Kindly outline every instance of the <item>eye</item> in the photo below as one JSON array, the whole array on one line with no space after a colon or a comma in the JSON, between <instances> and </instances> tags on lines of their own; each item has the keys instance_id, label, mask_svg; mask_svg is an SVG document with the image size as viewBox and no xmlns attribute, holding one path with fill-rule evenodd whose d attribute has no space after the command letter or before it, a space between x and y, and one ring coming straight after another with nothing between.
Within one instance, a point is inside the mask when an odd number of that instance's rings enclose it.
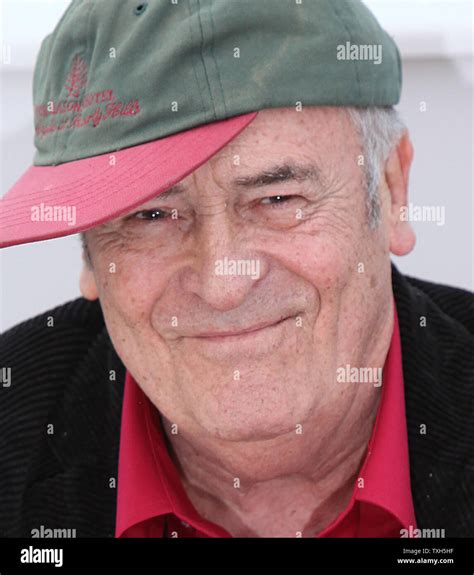
<instances>
[{"instance_id":1,"label":"eye","mask_svg":"<svg viewBox=\"0 0 474 575\"><path fill-rule=\"evenodd\" d=\"M170 213L160 209L154 209L150 210L144 210L137 212L131 216L133 219L137 219L150 221L161 220L169 218L171 214Z\"/></svg>"},{"instance_id":2,"label":"eye","mask_svg":"<svg viewBox=\"0 0 474 575\"><path fill-rule=\"evenodd\" d=\"M261 200L261 204L268 205L272 208L277 208L297 198L297 196L293 195L279 195L275 196L267 197Z\"/></svg>"}]
</instances>

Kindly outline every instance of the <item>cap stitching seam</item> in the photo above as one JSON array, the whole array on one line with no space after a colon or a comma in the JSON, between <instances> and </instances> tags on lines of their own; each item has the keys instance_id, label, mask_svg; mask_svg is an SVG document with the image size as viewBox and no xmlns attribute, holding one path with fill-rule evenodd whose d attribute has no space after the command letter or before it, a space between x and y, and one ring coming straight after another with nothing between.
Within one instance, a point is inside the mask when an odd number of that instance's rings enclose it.
<instances>
[{"instance_id":1,"label":"cap stitching seam","mask_svg":"<svg viewBox=\"0 0 474 575\"><path fill-rule=\"evenodd\" d=\"M206 107L204 103L202 92L199 88L199 79L195 63L195 59L192 55L191 61L197 88L197 92L198 92L201 104L201 109L204 113L206 111ZM192 24L192 13L190 3L189 1L187 2L189 18L189 23L190 37L194 36Z\"/></svg>"},{"instance_id":2,"label":"cap stitching seam","mask_svg":"<svg viewBox=\"0 0 474 575\"><path fill-rule=\"evenodd\" d=\"M216 112L216 108L214 99L210 83L203 53L204 40L204 36L201 18L200 14L201 10L200 0L195 0L197 1L198 9L197 14L199 26L201 34L200 55L204 70L205 73L205 77L209 92L213 108L213 114L215 119L218 119Z\"/></svg>"},{"instance_id":3,"label":"cap stitching seam","mask_svg":"<svg viewBox=\"0 0 474 575\"><path fill-rule=\"evenodd\" d=\"M89 48L90 38L89 30L90 28L90 23L93 5L91 1L87 2L88 6L88 12L86 26L86 45L85 49L74 54L86 55L90 54ZM71 136L74 132L71 130L66 132L66 137L63 141L60 152L58 154L55 159L57 163L61 163L67 150ZM89 84L89 75L87 79L87 84L85 88L86 92ZM54 147L56 144L56 139L53 143ZM60 133L56 130L56 136ZM90 60L88 63L88 69L90 64ZM82 117L82 111L78 113L80 113Z\"/></svg>"},{"instance_id":4,"label":"cap stitching seam","mask_svg":"<svg viewBox=\"0 0 474 575\"><path fill-rule=\"evenodd\" d=\"M221 77L218 65L215 57L214 50L215 43L214 41L215 37L214 33L215 29L212 11L212 7L213 3L212 0L210 0L210 6L209 11L212 34L211 55L215 66L220 89L222 98L222 102L226 118L228 114L226 104L224 90L222 84Z\"/></svg>"},{"instance_id":5,"label":"cap stitching seam","mask_svg":"<svg viewBox=\"0 0 474 575\"><path fill-rule=\"evenodd\" d=\"M330 1L329 4L333 10L333 12L336 17L342 25L348 35L351 45L353 42L353 38L351 32L343 18L336 8L335 1L334 3ZM362 95L360 78L358 69L357 60L353 60L356 80L357 85L358 89L358 97L360 101Z\"/></svg>"}]
</instances>

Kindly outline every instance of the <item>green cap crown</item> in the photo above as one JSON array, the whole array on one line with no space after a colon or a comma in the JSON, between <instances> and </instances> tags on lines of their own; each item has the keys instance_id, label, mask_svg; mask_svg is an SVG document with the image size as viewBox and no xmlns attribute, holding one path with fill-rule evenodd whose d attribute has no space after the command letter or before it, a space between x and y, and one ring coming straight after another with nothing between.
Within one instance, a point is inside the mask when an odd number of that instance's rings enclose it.
<instances>
[{"instance_id":1,"label":"green cap crown","mask_svg":"<svg viewBox=\"0 0 474 575\"><path fill-rule=\"evenodd\" d=\"M368 9L359 0L152 0L145 2L126 0L73 0L53 32L43 40L35 67L33 86L36 152L33 165L58 164L110 152L154 140L204 124L264 108L319 106L389 106L399 102L401 87L400 57L394 41L379 25Z\"/></svg>"}]
</instances>

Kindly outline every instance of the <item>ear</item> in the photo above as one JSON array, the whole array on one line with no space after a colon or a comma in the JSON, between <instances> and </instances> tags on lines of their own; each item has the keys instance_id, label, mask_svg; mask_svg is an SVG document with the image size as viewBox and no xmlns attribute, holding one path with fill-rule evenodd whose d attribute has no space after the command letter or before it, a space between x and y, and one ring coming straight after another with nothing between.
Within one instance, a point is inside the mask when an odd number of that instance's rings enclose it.
<instances>
[{"instance_id":1,"label":"ear","mask_svg":"<svg viewBox=\"0 0 474 575\"><path fill-rule=\"evenodd\" d=\"M394 254L400 256L405 255L411 252L416 242L416 236L409 222L404 220L401 209L403 206L407 206L408 198L408 191L409 175L414 153L412 144L410 140L407 130L401 138L397 146L392 151L385 165L385 178L389 192L391 201L390 216L390 251Z\"/></svg>"},{"instance_id":2,"label":"ear","mask_svg":"<svg viewBox=\"0 0 474 575\"><path fill-rule=\"evenodd\" d=\"M87 259L85 252L83 250L83 264L80 276L79 284L81 293L84 298L91 301L97 300L99 296L94 273L91 263Z\"/></svg>"}]
</instances>

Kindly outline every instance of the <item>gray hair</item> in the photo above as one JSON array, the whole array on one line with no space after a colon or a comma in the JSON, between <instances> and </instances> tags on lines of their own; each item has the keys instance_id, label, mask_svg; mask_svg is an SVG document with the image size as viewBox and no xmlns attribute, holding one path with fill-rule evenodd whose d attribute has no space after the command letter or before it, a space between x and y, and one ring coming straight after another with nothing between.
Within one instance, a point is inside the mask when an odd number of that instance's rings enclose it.
<instances>
[{"instance_id":1,"label":"gray hair","mask_svg":"<svg viewBox=\"0 0 474 575\"><path fill-rule=\"evenodd\" d=\"M391 151L398 143L406 128L405 124L394 107L346 107L343 108L351 120L359 138L363 150L364 162L364 172L367 190L367 201L368 221L371 228L377 227L380 222L380 205L378 191L383 167ZM86 262L91 263L85 232L81 232L80 237Z\"/></svg>"},{"instance_id":2,"label":"gray hair","mask_svg":"<svg viewBox=\"0 0 474 575\"><path fill-rule=\"evenodd\" d=\"M368 221L371 228L375 228L380 222L380 206L378 190L384 165L391 151L398 143L406 128L405 124L394 107L347 107L346 110L358 134L363 151L364 161L364 169L367 192L367 199Z\"/></svg>"}]
</instances>

